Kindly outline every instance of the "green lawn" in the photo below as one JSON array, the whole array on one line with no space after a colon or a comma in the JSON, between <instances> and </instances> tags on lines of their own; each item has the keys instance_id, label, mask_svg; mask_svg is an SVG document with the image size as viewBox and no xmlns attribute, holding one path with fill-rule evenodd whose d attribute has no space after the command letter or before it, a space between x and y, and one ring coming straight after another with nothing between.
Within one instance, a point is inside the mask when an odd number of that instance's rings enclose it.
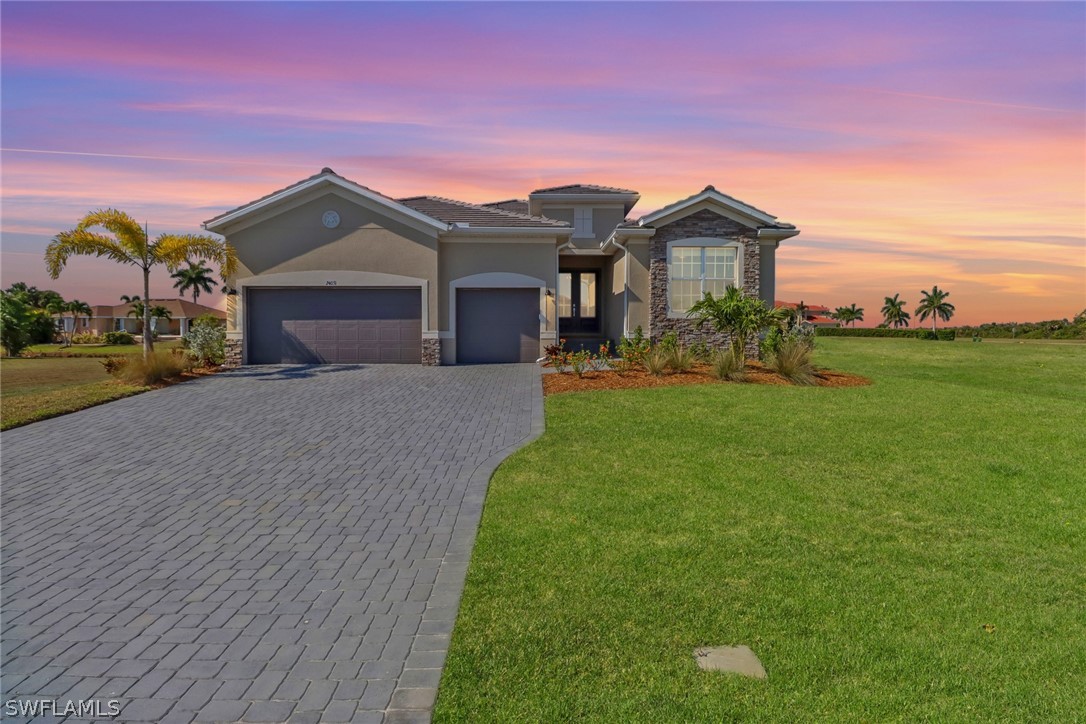
<instances>
[{"instance_id":1,"label":"green lawn","mask_svg":"<svg viewBox=\"0 0 1086 724\"><path fill-rule=\"evenodd\" d=\"M26 353L50 356L67 357L104 357L121 355L142 354L142 345L138 341L135 345L80 344L62 348L61 344L47 344L33 345L27 348ZM180 347L183 343L179 340L169 340L155 343L155 349L171 349Z\"/></svg>"},{"instance_id":2,"label":"green lawn","mask_svg":"<svg viewBox=\"0 0 1086 724\"><path fill-rule=\"evenodd\" d=\"M1074 721L1086 708L1086 345L952 344L912 340L820 338L818 363L870 376L874 386L846 389L719 385L558 395L546 400L546 435L502 464L491 484L435 714L435 721ZM765 682L697 670L691 654L697 645L747 644L759 655L770 677Z\"/></svg>"},{"instance_id":3,"label":"green lawn","mask_svg":"<svg viewBox=\"0 0 1086 724\"><path fill-rule=\"evenodd\" d=\"M7 429L77 410L140 392L150 388L125 384L114 380L105 370L98 359L82 357L44 357L33 359L3 358L0 362L0 429Z\"/></svg>"}]
</instances>

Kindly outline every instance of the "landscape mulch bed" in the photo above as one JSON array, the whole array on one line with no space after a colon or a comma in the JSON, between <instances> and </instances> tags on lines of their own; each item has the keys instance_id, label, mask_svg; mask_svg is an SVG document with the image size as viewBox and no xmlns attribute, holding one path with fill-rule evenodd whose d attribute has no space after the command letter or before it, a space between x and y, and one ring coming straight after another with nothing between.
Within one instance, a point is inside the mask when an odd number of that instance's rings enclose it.
<instances>
[{"instance_id":1,"label":"landscape mulch bed","mask_svg":"<svg viewBox=\"0 0 1086 724\"><path fill-rule=\"evenodd\" d=\"M722 381L713 376L709 365L697 365L691 371L682 373L670 373L657 377L640 370L620 375L612 370L587 372L580 379L572 372L542 375L544 395L596 390L647 388L680 385L717 384L795 385L791 381L755 362L748 362L745 380L741 382ZM830 370L818 370L814 378L814 387L856 387L872 384L870 379L850 373Z\"/></svg>"}]
</instances>

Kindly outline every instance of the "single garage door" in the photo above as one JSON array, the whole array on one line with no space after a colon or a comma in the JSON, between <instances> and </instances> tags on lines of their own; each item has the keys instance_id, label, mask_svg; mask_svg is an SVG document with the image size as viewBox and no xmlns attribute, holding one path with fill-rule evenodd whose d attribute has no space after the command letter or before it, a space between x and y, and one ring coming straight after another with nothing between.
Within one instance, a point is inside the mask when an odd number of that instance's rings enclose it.
<instances>
[{"instance_id":1,"label":"single garage door","mask_svg":"<svg viewBox=\"0 0 1086 724\"><path fill-rule=\"evenodd\" d=\"M457 364L534 362L539 356L540 292L538 288L521 288L517 289L460 289L457 294L456 315Z\"/></svg>"},{"instance_id":2,"label":"single garage door","mask_svg":"<svg viewBox=\"0 0 1086 724\"><path fill-rule=\"evenodd\" d=\"M247 342L249 364L393 363L421 363L421 295L419 288L315 288L271 289L255 288L247 290L246 307L248 321Z\"/></svg>"}]
</instances>

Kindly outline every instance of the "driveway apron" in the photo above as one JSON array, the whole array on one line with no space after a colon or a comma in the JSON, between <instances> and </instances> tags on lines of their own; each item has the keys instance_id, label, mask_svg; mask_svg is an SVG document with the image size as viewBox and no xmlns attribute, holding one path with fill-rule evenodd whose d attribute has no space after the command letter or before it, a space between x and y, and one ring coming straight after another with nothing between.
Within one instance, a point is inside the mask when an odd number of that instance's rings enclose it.
<instances>
[{"instance_id":1,"label":"driveway apron","mask_svg":"<svg viewBox=\"0 0 1086 724\"><path fill-rule=\"evenodd\" d=\"M430 717L490 473L505 456L542 432L542 402L538 369L530 364L468 367L362 366L252 367L208 377L5 432L0 437L2 504L2 660L0 690L4 706L46 699L58 707L97 700L100 712L119 706L115 721L292 721L427 721Z\"/></svg>"}]
</instances>

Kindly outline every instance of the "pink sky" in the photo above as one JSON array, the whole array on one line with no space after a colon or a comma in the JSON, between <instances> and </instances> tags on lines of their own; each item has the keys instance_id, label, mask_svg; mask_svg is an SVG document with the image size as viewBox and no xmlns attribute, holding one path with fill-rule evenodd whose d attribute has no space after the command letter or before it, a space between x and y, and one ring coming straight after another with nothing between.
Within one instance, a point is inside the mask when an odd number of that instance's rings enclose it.
<instances>
[{"instance_id":1,"label":"pink sky","mask_svg":"<svg viewBox=\"0 0 1086 724\"><path fill-rule=\"evenodd\" d=\"M874 325L884 296L900 292L911 308L934 283L951 292L959 324L1069 317L1086 307L1086 8L1073 3L683 4L3 3L0 277L4 286L20 280L95 304L138 292L139 272L104 261L75 258L56 282L46 276L41 254L51 237L94 208L116 205L159 231L196 232L208 218L328 167L390 195L434 194L478 202L524 196L535 187L580 182L635 188L643 195L635 217L712 184L803 229L778 254L778 297L833 307L857 303ZM172 295L163 273L154 278L153 296Z\"/></svg>"}]
</instances>

